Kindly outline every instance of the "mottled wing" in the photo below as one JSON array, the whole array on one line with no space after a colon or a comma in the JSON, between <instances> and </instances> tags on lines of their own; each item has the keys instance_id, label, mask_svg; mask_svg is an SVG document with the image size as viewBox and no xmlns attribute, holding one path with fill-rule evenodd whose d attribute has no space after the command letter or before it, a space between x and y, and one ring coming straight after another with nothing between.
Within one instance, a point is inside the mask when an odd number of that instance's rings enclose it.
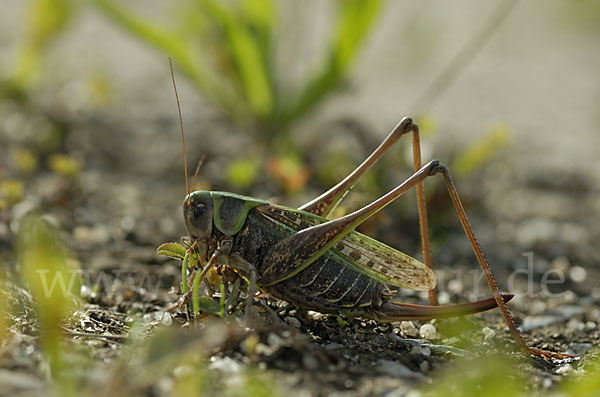
<instances>
[{"instance_id":1,"label":"mottled wing","mask_svg":"<svg viewBox=\"0 0 600 397\"><path fill-rule=\"evenodd\" d=\"M352 232L332 247L334 251L360 266L362 272L375 279L395 286L419 290L428 290L434 288L436 284L436 277L433 271L424 264L417 260L397 250L369 237L357 232Z\"/></svg>"},{"instance_id":2,"label":"mottled wing","mask_svg":"<svg viewBox=\"0 0 600 397\"><path fill-rule=\"evenodd\" d=\"M330 250L347 260L347 264L355 270L375 280L395 286L419 290L428 290L434 288L436 284L436 278L434 272L421 262L401 252L378 241L355 231L353 231L336 243ZM278 223L292 231L297 231L329 221L327 219L310 213L285 207L270 205L258 207L259 211Z\"/></svg>"}]
</instances>

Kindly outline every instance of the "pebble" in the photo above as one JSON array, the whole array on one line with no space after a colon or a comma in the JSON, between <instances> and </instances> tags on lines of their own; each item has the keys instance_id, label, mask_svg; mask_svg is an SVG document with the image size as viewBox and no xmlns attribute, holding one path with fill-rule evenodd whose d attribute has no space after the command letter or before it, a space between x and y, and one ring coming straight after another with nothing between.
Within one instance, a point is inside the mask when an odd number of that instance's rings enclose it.
<instances>
[{"instance_id":1,"label":"pebble","mask_svg":"<svg viewBox=\"0 0 600 397\"><path fill-rule=\"evenodd\" d=\"M582 321L573 318L568 321L567 326L567 330L570 331L581 331L585 330L586 326Z\"/></svg>"},{"instance_id":2,"label":"pebble","mask_svg":"<svg viewBox=\"0 0 600 397\"><path fill-rule=\"evenodd\" d=\"M410 354L413 355L421 355L421 346L416 345L411 348Z\"/></svg>"},{"instance_id":3,"label":"pebble","mask_svg":"<svg viewBox=\"0 0 600 397\"><path fill-rule=\"evenodd\" d=\"M142 318L144 323L149 323L155 320L153 314L149 313L145 313Z\"/></svg>"},{"instance_id":4,"label":"pebble","mask_svg":"<svg viewBox=\"0 0 600 397\"><path fill-rule=\"evenodd\" d=\"M172 325L172 318L170 314L171 313L165 312L164 313L161 321L163 326L168 327Z\"/></svg>"},{"instance_id":5,"label":"pebble","mask_svg":"<svg viewBox=\"0 0 600 397\"><path fill-rule=\"evenodd\" d=\"M596 308L594 310L593 308L589 315L589 317L593 320L597 322L600 322L600 309Z\"/></svg>"},{"instance_id":6,"label":"pebble","mask_svg":"<svg viewBox=\"0 0 600 397\"><path fill-rule=\"evenodd\" d=\"M593 321L587 321L585 324L586 329L591 330L593 330L597 328L597 323Z\"/></svg>"},{"instance_id":7,"label":"pebble","mask_svg":"<svg viewBox=\"0 0 600 397\"><path fill-rule=\"evenodd\" d=\"M88 285L82 284L80 288L80 297L85 300L89 298L91 298L90 297L92 293L92 289L87 286Z\"/></svg>"},{"instance_id":8,"label":"pebble","mask_svg":"<svg viewBox=\"0 0 600 397\"><path fill-rule=\"evenodd\" d=\"M593 348L593 344L584 342L578 342L576 343L572 343L570 347L575 354L580 355L587 352Z\"/></svg>"},{"instance_id":9,"label":"pebble","mask_svg":"<svg viewBox=\"0 0 600 397\"><path fill-rule=\"evenodd\" d=\"M430 366L428 362L426 361L422 361L420 365L420 368L421 372L425 373L429 372L430 368Z\"/></svg>"},{"instance_id":10,"label":"pebble","mask_svg":"<svg viewBox=\"0 0 600 397\"><path fill-rule=\"evenodd\" d=\"M569 271L569 276L574 282L578 283L582 282L586 279L587 275L586 271L583 267L579 266L573 266Z\"/></svg>"},{"instance_id":11,"label":"pebble","mask_svg":"<svg viewBox=\"0 0 600 397\"><path fill-rule=\"evenodd\" d=\"M561 367L556 370L556 374L561 375L566 374L572 371L573 367L569 364L567 364Z\"/></svg>"},{"instance_id":12,"label":"pebble","mask_svg":"<svg viewBox=\"0 0 600 397\"><path fill-rule=\"evenodd\" d=\"M311 354L305 354L302 359L303 364L306 369L314 371L318 369L318 362L316 358Z\"/></svg>"},{"instance_id":13,"label":"pebble","mask_svg":"<svg viewBox=\"0 0 600 397\"><path fill-rule=\"evenodd\" d=\"M409 337L417 337L419 334L419 332L412 321L402 321L400 325L401 335L404 337L408 336Z\"/></svg>"},{"instance_id":14,"label":"pebble","mask_svg":"<svg viewBox=\"0 0 600 397\"><path fill-rule=\"evenodd\" d=\"M449 304L450 302L450 294L449 294L445 291L440 291L438 294L438 298L439 304L444 305Z\"/></svg>"},{"instance_id":15,"label":"pebble","mask_svg":"<svg viewBox=\"0 0 600 397\"><path fill-rule=\"evenodd\" d=\"M211 361L207 368L213 370L217 370L225 373L234 374L239 374L242 370L241 364L231 358L227 357L219 358L211 357Z\"/></svg>"},{"instance_id":16,"label":"pebble","mask_svg":"<svg viewBox=\"0 0 600 397\"><path fill-rule=\"evenodd\" d=\"M295 328L299 329L301 326L301 324L299 320L294 317L288 316L289 317L285 317L284 320L287 324L294 328Z\"/></svg>"},{"instance_id":17,"label":"pebble","mask_svg":"<svg viewBox=\"0 0 600 397\"><path fill-rule=\"evenodd\" d=\"M184 376L191 375L194 371L193 367L189 365L182 365L177 367L173 370L173 374L175 378L180 378Z\"/></svg>"},{"instance_id":18,"label":"pebble","mask_svg":"<svg viewBox=\"0 0 600 397\"><path fill-rule=\"evenodd\" d=\"M482 330L482 331L484 335L484 339L482 340L486 341L493 340L496 335L496 332L492 329L488 327L484 327Z\"/></svg>"},{"instance_id":19,"label":"pebble","mask_svg":"<svg viewBox=\"0 0 600 397\"><path fill-rule=\"evenodd\" d=\"M459 293L462 292L463 288L462 281L457 279L453 279L448 282L448 288L451 292L455 293Z\"/></svg>"},{"instance_id":20,"label":"pebble","mask_svg":"<svg viewBox=\"0 0 600 397\"><path fill-rule=\"evenodd\" d=\"M427 339L434 339L437 337L436 328L431 324L424 324L420 327L419 332L419 334L422 338Z\"/></svg>"},{"instance_id":21,"label":"pebble","mask_svg":"<svg viewBox=\"0 0 600 397\"><path fill-rule=\"evenodd\" d=\"M550 264L551 268L558 270L564 273L567 273L570 267L570 262L568 258L564 256L558 256L552 260Z\"/></svg>"},{"instance_id":22,"label":"pebble","mask_svg":"<svg viewBox=\"0 0 600 397\"><path fill-rule=\"evenodd\" d=\"M398 362L384 359L380 359L377 363L377 370L382 373L391 376L395 378L411 378L422 379L423 377L422 373L415 372L409 369L409 368Z\"/></svg>"},{"instance_id":23,"label":"pebble","mask_svg":"<svg viewBox=\"0 0 600 397\"><path fill-rule=\"evenodd\" d=\"M162 376L159 380L157 384L157 387L161 394L170 394L169 392L173 390L174 382L172 378L166 376Z\"/></svg>"}]
</instances>

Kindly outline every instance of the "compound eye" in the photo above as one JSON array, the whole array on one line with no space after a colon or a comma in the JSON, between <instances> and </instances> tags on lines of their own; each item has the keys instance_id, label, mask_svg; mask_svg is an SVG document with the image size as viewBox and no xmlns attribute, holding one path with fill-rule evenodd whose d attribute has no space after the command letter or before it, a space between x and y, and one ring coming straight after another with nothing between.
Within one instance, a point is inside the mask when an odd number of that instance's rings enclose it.
<instances>
[{"instance_id":1,"label":"compound eye","mask_svg":"<svg viewBox=\"0 0 600 397\"><path fill-rule=\"evenodd\" d=\"M205 205L201 204L198 204L194 206L193 214L195 218L198 218L204 215L206 209Z\"/></svg>"}]
</instances>

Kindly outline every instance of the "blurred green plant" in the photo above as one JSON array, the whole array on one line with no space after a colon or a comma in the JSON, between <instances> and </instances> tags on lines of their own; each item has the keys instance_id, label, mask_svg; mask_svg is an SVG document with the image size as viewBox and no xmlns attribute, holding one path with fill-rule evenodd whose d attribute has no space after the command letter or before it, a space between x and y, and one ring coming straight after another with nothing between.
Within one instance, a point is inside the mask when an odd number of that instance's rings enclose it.
<instances>
[{"instance_id":1,"label":"blurred green plant","mask_svg":"<svg viewBox=\"0 0 600 397\"><path fill-rule=\"evenodd\" d=\"M569 376L561 386L561 389L566 396L591 397L600 395L600 349L596 347L583 358L583 362L578 365L578 370Z\"/></svg>"},{"instance_id":2,"label":"blurred green plant","mask_svg":"<svg viewBox=\"0 0 600 397\"><path fill-rule=\"evenodd\" d=\"M509 359L506 355L500 354L486 355L475 360L471 357L458 360L446 369L443 374L439 374L433 385L423 388L423 395L430 397L451 395L456 396L481 396L498 397L527 395L526 390L526 382L518 367L518 361Z\"/></svg>"},{"instance_id":3,"label":"blurred green plant","mask_svg":"<svg viewBox=\"0 0 600 397\"><path fill-rule=\"evenodd\" d=\"M199 0L185 2L171 28L166 28L126 9L122 4L112 0L91 0L105 15L126 30L173 59L176 64L190 79L202 94L232 120L245 125L250 124L268 144L274 136L283 134L292 122L302 117L317 105L343 81L375 19L380 8L381 0L338 0L334 3L337 10L324 61L294 93L284 90L275 66L276 50L275 40L279 30L284 28L277 12L278 2L270 0L242 0L225 2L214 0Z\"/></svg>"},{"instance_id":4,"label":"blurred green plant","mask_svg":"<svg viewBox=\"0 0 600 397\"><path fill-rule=\"evenodd\" d=\"M78 0L32 0L27 11L24 39L17 51L14 65L2 71L0 87L0 99L8 97L24 103L28 99L29 92L39 84L43 70L43 57L46 50L56 38L66 27L77 10Z\"/></svg>"},{"instance_id":5,"label":"blurred green plant","mask_svg":"<svg viewBox=\"0 0 600 397\"><path fill-rule=\"evenodd\" d=\"M9 325L9 318L10 308L8 304L8 294L4 287L4 281L1 273L0 275L0 341L4 341L8 333Z\"/></svg>"},{"instance_id":6,"label":"blurred green plant","mask_svg":"<svg viewBox=\"0 0 600 397\"><path fill-rule=\"evenodd\" d=\"M65 373L67 369L61 344L62 340L62 325L66 318L71 315L75 307L76 297L79 290L79 276L75 269L71 268L67 263L66 253L59 239L59 232L45 221L35 216L21 221L19 232L18 245L19 262L21 267L21 278L32 294L39 323L39 336L42 348L49 361L52 376L55 380L56 392L61 395L75 395L73 385Z\"/></svg>"},{"instance_id":7,"label":"blurred green plant","mask_svg":"<svg viewBox=\"0 0 600 397\"><path fill-rule=\"evenodd\" d=\"M497 125L486 135L482 138L469 145L458 153L453 163L453 168L458 177L464 177L470 174L479 168L488 164L505 148L509 145L511 137L510 131L508 127L503 125Z\"/></svg>"},{"instance_id":8,"label":"blurred green plant","mask_svg":"<svg viewBox=\"0 0 600 397\"><path fill-rule=\"evenodd\" d=\"M83 167L80 161L74 158L64 154L56 153L51 155L50 155L47 161L49 168L54 172L61 175L68 177L74 177L80 173Z\"/></svg>"}]
</instances>

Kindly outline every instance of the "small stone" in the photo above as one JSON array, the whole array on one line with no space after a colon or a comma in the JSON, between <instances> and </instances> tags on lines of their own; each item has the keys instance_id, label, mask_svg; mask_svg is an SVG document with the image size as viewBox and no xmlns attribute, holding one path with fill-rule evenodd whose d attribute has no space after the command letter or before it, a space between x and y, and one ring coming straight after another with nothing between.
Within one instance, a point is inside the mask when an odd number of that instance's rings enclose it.
<instances>
[{"instance_id":1,"label":"small stone","mask_svg":"<svg viewBox=\"0 0 600 397\"><path fill-rule=\"evenodd\" d=\"M177 367L173 370L173 374L175 378L180 378L187 375L191 375L194 371L193 367L189 365L182 365Z\"/></svg>"},{"instance_id":2,"label":"small stone","mask_svg":"<svg viewBox=\"0 0 600 397\"><path fill-rule=\"evenodd\" d=\"M422 338L427 339L434 339L437 337L436 328L431 324L424 324L420 327L419 332L419 334Z\"/></svg>"},{"instance_id":3,"label":"small stone","mask_svg":"<svg viewBox=\"0 0 600 397\"><path fill-rule=\"evenodd\" d=\"M162 322L163 326L168 327L172 325L172 318L170 314L171 313L165 312L162 317Z\"/></svg>"},{"instance_id":4,"label":"small stone","mask_svg":"<svg viewBox=\"0 0 600 397\"><path fill-rule=\"evenodd\" d=\"M566 374L572 371L573 367L569 364L567 364L561 367L556 370L556 374L561 375Z\"/></svg>"},{"instance_id":5,"label":"small stone","mask_svg":"<svg viewBox=\"0 0 600 397\"><path fill-rule=\"evenodd\" d=\"M593 321L588 321L585 323L586 329L591 330L593 330L597 328L597 323Z\"/></svg>"},{"instance_id":6,"label":"small stone","mask_svg":"<svg viewBox=\"0 0 600 397\"><path fill-rule=\"evenodd\" d=\"M326 315L325 314L313 311L307 311L308 315L314 320L319 320L324 319Z\"/></svg>"},{"instance_id":7,"label":"small stone","mask_svg":"<svg viewBox=\"0 0 600 397\"><path fill-rule=\"evenodd\" d=\"M84 284L82 284L80 288L80 297L83 299L87 299L91 297L92 292L91 288Z\"/></svg>"},{"instance_id":8,"label":"small stone","mask_svg":"<svg viewBox=\"0 0 600 397\"><path fill-rule=\"evenodd\" d=\"M153 321L154 319L154 318L153 314L149 313L145 313L142 318L144 323L149 323Z\"/></svg>"},{"instance_id":9,"label":"small stone","mask_svg":"<svg viewBox=\"0 0 600 397\"><path fill-rule=\"evenodd\" d=\"M431 355L431 349L429 347L425 346L424 346L422 347L421 348L421 354L426 357L432 356Z\"/></svg>"},{"instance_id":10,"label":"small stone","mask_svg":"<svg viewBox=\"0 0 600 397\"><path fill-rule=\"evenodd\" d=\"M423 379L422 373L414 372L404 365L398 362L384 359L380 359L377 363L376 369L380 372L389 376L396 378L404 378Z\"/></svg>"},{"instance_id":11,"label":"small stone","mask_svg":"<svg viewBox=\"0 0 600 397\"><path fill-rule=\"evenodd\" d=\"M559 256L555 258L554 258L550 264L551 268L555 269L566 274L570 267L570 262L568 258L564 256Z\"/></svg>"},{"instance_id":12,"label":"small stone","mask_svg":"<svg viewBox=\"0 0 600 397\"><path fill-rule=\"evenodd\" d=\"M571 331L572 332L584 331L586 327L586 325L581 321L574 318L571 318L567 323L567 330Z\"/></svg>"},{"instance_id":13,"label":"small stone","mask_svg":"<svg viewBox=\"0 0 600 397\"><path fill-rule=\"evenodd\" d=\"M270 333L267 337L267 344L272 347L275 346L279 346L282 344L283 340L280 336L274 333Z\"/></svg>"},{"instance_id":14,"label":"small stone","mask_svg":"<svg viewBox=\"0 0 600 397\"><path fill-rule=\"evenodd\" d=\"M420 334L412 321L402 321L400 325L401 335L404 337L408 336L409 337L416 337Z\"/></svg>"},{"instance_id":15,"label":"small stone","mask_svg":"<svg viewBox=\"0 0 600 397\"><path fill-rule=\"evenodd\" d=\"M575 354L580 355L581 355L587 352L593 348L593 344L584 342L578 342L570 344L571 349Z\"/></svg>"},{"instance_id":16,"label":"small stone","mask_svg":"<svg viewBox=\"0 0 600 397\"><path fill-rule=\"evenodd\" d=\"M567 290L563 292L562 296L563 300L565 303L569 303L573 302L577 299L577 295L572 291L571 290Z\"/></svg>"},{"instance_id":17,"label":"small stone","mask_svg":"<svg viewBox=\"0 0 600 397\"><path fill-rule=\"evenodd\" d=\"M232 374L238 374L242 371L242 367L240 363L239 363L233 359L228 357L218 358L211 357L211 363L207 366L211 370L217 370L225 373Z\"/></svg>"},{"instance_id":18,"label":"small stone","mask_svg":"<svg viewBox=\"0 0 600 397\"><path fill-rule=\"evenodd\" d=\"M157 384L157 388L160 390L161 394L169 394L169 393L173 388L174 383L172 378L164 376L160 378Z\"/></svg>"},{"instance_id":19,"label":"small stone","mask_svg":"<svg viewBox=\"0 0 600 397\"><path fill-rule=\"evenodd\" d=\"M482 340L486 341L493 340L496 334L496 332L492 329L488 327L484 327L482 330L482 331L484 335L484 339Z\"/></svg>"},{"instance_id":20,"label":"small stone","mask_svg":"<svg viewBox=\"0 0 600 397\"><path fill-rule=\"evenodd\" d=\"M542 313L547 310L547 305L544 301L540 300L535 300L529 304L529 308L531 313L534 314L538 314Z\"/></svg>"},{"instance_id":21,"label":"small stone","mask_svg":"<svg viewBox=\"0 0 600 397\"><path fill-rule=\"evenodd\" d=\"M318 362L315 357L311 354L307 354L303 356L302 361L305 368L309 370L314 371L318 369Z\"/></svg>"},{"instance_id":22,"label":"small stone","mask_svg":"<svg viewBox=\"0 0 600 397\"><path fill-rule=\"evenodd\" d=\"M573 266L569 271L569 276L574 282L579 283L585 280L587 276L586 270L583 267L579 266Z\"/></svg>"},{"instance_id":23,"label":"small stone","mask_svg":"<svg viewBox=\"0 0 600 397\"><path fill-rule=\"evenodd\" d=\"M266 356L271 356L273 353L273 349L267 345L263 343L257 343L255 347L254 352L259 355Z\"/></svg>"},{"instance_id":24,"label":"small stone","mask_svg":"<svg viewBox=\"0 0 600 397\"><path fill-rule=\"evenodd\" d=\"M599 309L595 308L597 309L592 309L592 310L589 315L589 316L592 320L596 322L600 322L600 309Z\"/></svg>"},{"instance_id":25,"label":"small stone","mask_svg":"<svg viewBox=\"0 0 600 397\"><path fill-rule=\"evenodd\" d=\"M294 317L288 316L289 317L285 317L284 320L287 324L294 328L295 328L299 329L301 326L301 324L299 320Z\"/></svg>"},{"instance_id":26,"label":"small stone","mask_svg":"<svg viewBox=\"0 0 600 397\"><path fill-rule=\"evenodd\" d=\"M420 368L421 372L425 373L429 372L430 368L430 366L428 362L426 361L422 361L420 365Z\"/></svg>"},{"instance_id":27,"label":"small stone","mask_svg":"<svg viewBox=\"0 0 600 397\"><path fill-rule=\"evenodd\" d=\"M451 292L456 294L462 292L463 288L462 281L457 279L453 279L448 282L448 290L452 291Z\"/></svg>"},{"instance_id":28,"label":"small stone","mask_svg":"<svg viewBox=\"0 0 600 397\"><path fill-rule=\"evenodd\" d=\"M445 291L440 291L438 294L438 301L440 305L446 305L450 303L450 294L449 294Z\"/></svg>"},{"instance_id":29,"label":"small stone","mask_svg":"<svg viewBox=\"0 0 600 397\"><path fill-rule=\"evenodd\" d=\"M545 378L542 383L542 386L545 388L549 388L551 387L553 383L551 379L549 378Z\"/></svg>"}]
</instances>

